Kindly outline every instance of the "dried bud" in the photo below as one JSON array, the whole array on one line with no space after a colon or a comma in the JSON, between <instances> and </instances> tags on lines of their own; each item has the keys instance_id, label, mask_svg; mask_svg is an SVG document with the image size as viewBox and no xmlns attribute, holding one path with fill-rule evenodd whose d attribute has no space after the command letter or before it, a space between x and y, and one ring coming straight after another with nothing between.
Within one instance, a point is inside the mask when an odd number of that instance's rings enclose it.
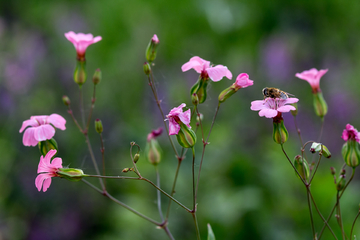
<instances>
[{"instance_id":1,"label":"dried bud","mask_svg":"<svg viewBox=\"0 0 360 240\"><path fill-rule=\"evenodd\" d=\"M94 73L92 81L93 81L94 85L97 85L99 82L100 84L100 82L102 78L102 74L100 69L96 69L95 73Z\"/></svg>"},{"instance_id":2,"label":"dried bud","mask_svg":"<svg viewBox=\"0 0 360 240\"><path fill-rule=\"evenodd\" d=\"M122 172L127 173L128 172L132 170L129 168L124 168L122 171Z\"/></svg>"}]
</instances>

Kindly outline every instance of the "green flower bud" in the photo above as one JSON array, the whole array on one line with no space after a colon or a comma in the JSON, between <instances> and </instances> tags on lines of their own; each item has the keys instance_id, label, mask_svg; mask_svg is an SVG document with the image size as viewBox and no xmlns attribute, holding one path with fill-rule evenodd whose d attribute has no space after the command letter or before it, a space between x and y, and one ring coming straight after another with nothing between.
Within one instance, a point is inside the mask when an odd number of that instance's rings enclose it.
<instances>
[{"instance_id":1,"label":"green flower bud","mask_svg":"<svg viewBox=\"0 0 360 240\"><path fill-rule=\"evenodd\" d=\"M96 132L100 134L101 133L103 132L103 128L102 121L100 119L96 119L95 122L95 128Z\"/></svg>"},{"instance_id":2,"label":"green flower bud","mask_svg":"<svg viewBox=\"0 0 360 240\"><path fill-rule=\"evenodd\" d=\"M93 81L94 85L97 85L99 82L100 84L100 82L102 78L102 74L100 69L96 69L95 73L94 73L92 81Z\"/></svg>"},{"instance_id":3,"label":"green flower bud","mask_svg":"<svg viewBox=\"0 0 360 240\"><path fill-rule=\"evenodd\" d=\"M145 62L143 66L144 73L148 76L150 75L151 71L151 67L149 63L147 62Z\"/></svg>"},{"instance_id":4,"label":"green flower bud","mask_svg":"<svg viewBox=\"0 0 360 240\"><path fill-rule=\"evenodd\" d=\"M199 104L203 103L206 99L207 95L207 87L209 80L210 79L204 79L200 77L198 81L194 84L190 91L190 93L191 95L196 94L199 100Z\"/></svg>"},{"instance_id":5,"label":"green flower bud","mask_svg":"<svg viewBox=\"0 0 360 240\"><path fill-rule=\"evenodd\" d=\"M332 175L335 175L336 173L336 169L333 167L331 167L330 170Z\"/></svg>"},{"instance_id":6,"label":"green flower bud","mask_svg":"<svg viewBox=\"0 0 360 240\"><path fill-rule=\"evenodd\" d=\"M145 149L145 155L147 159L151 164L155 166L159 164L161 160L162 154L162 150L158 142L155 138L151 138L147 143Z\"/></svg>"},{"instance_id":7,"label":"green flower bud","mask_svg":"<svg viewBox=\"0 0 360 240\"><path fill-rule=\"evenodd\" d=\"M85 69L85 61L77 61L77 64L74 73L74 79L75 83L76 83L81 87L86 81L87 75Z\"/></svg>"},{"instance_id":8,"label":"green flower bud","mask_svg":"<svg viewBox=\"0 0 360 240\"><path fill-rule=\"evenodd\" d=\"M52 149L55 149L58 153L58 145L55 139L53 138L50 139L45 141L42 141L38 143L40 153L44 156Z\"/></svg>"},{"instance_id":9,"label":"green flower bud","mask_svg":"<svg viewBox=\"0 0 360 240\"><path fill-rule=\"evenodd\" d=\"M336 185L337 192L338 191L344 190L342 189L344 188L346 183L345 176L346 175L340 175L339 179Z\"/></svg>"},{"instance_id":10,"label":"green flower bud","mask_svg":"<svg viewBox=\"0 0 360 240\"><path fill-rule=\"evenodd\" d=\"M177 135L176 136L179 143L182 147L187 148L191 148L195 145L196 141L196 136L193 130L192 130L185 125L186 124L181 123L180 125L180 129Z\"/></svg>"},{"instance_id":11,"label":"green flower bud","mask_svg":"<svg viewBox=\"0 0 360 240\"><path fill-rule=\"evenodd\" d=\"M85 175L81 169L69 168L59 168L59 171L56 173L61 177L71 181L80 181L82 178L87 176L86 173Z\"/></svg>"},{"instance_id":12,"label":"green flower bud","mask_svg":"<svg viewBox=\"0 0 360 240\"><path fill-rule=\"evenodd\" d=\"M285 143L287 141L288 137L288 132L284 124L282 117L280 118L282 119L276 118L274 118L273 125L273 139L276 143L281 144Z\"/></svg>"},{"instance_id":13,"label":"green flower bud","mask_svg":"<svg viewBox=\"0 0 360 240\"><path fill-rule=\"evenodd\" d=\"M218 99L220 103L224 102L225 100L231 96L236 92L237 92L238 89L235 88L234 85L231 85L231 86L222 91L219 96Z\"/></svg>"},{"instance_id":14,"label":"green flower bud","mask_svg":"<svg viewBox=\"0 0 360 240\"><path fill-rule=\"evenodd\" d=\"M69 106L71 102L70 101L69 97L65 95L62 97L62 100L65 106Z\"/></svg>"},{"instance_id":15,"label":"green flower bud","mask_svg":"<svg viewBox=\"0 0 360 240\"><path fill-rule=\"evenodd\" d=\"M359 144L357 141L353 140L345 142L342 148L342 155L347 165L354 168L358 166L360 162L360 157Z\"/></svg>"},{"instance_id":16,"label":"green flower bud","mask_svg":"<svg viewBox=\"0 0 360 240\"><path fill-rule=\"evenodd\" d=\"M315 110L316 115L317 115L322 118L325 116L328 110L327 104L324 98L323 97L322 92L317 92L313 94L313 103Z\"/></svg>"},{"instance_id":17,"label":"green flower bud","mask_svg":"<svg viewBox=\"0 0 360 240\"><path fill-rule=\"evenodd\" d=\"M138 160L139 160L140 156L140 155L141 154L137 153L135 154L133 159L136 164Z\"/></svg>"},{"instance_id":18,"label":"green flower bud","mask_svg":"<svg viewBox=\"0 0 360 240\"><path fill-rule=\"evenodd\" d=\"M304 180L308 180L309 178L310 173L308 164L306 160L307 159L302 158L301 155L296 155L294 159L294 165L300 175ZM299 177L297 173L295 171L295 174Z\"/></svg>"},{"instance_id":19,"label":"green flower bud","mask_svg":"<svg viewBox=\"0 0 360 240\"><path fill-rule=\"evenodd\" d=\"M191 99L194 106L197 106L199 103L199 99L197 94L195 93L194 92L191 96Z\"/></svg>"},{"instance_id":20,"label":"green flower bud","mask_svg":"<svg viewBox=\"0 0 360 240\"><path fill-rule=\"evenodd\" d=\"M329 158L331 157L331 154L327 147L324 145L323 144L314 142L310 148L310 152L315 153L315 152L319 152L320 155L321 153L324 157Z\"/></svg>"},{"instance_id":21,"label":"green flower bud","mask_svg":"<svg viewBox=\"0 0 360 240\"><path fill-rule=\"evenodd\" d=\"M151 63L152 62L154 61L156 57L157 49L156 49L159 43L159 39L158 38L155 34L150 41L147 47L145 56L146 56L147 61Z\"/></svg>"}]
</instances>

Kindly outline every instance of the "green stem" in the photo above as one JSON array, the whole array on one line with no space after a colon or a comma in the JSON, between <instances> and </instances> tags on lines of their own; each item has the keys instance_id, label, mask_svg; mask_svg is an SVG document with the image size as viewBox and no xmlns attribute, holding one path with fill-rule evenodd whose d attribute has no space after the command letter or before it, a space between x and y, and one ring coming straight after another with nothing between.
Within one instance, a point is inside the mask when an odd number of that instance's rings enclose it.
<instances>
[{"instance_id":1,"label":"green stem","mask_svg":"<svg viewBox=\"0 0 360 240\"><path fill-rule=\"evenodd\" d=\"M201 240L200 233L197 220L196 211L194 212L192 212L192 214L195 226L197 238L197 240Z\"/></svg>"},{"instance_id":2,"label":"green stem","mask_svg":"<svg viewBox=\"0 0 360 240\"><path fill-rule=\"evenodd\" d=\"M324 117L321 118L322 123L321 124L321 128L319 136L317 142L319 142L320 144L323 132L324 124Z\"/></svg>"},{"instance_id":3,"label":"green stem","mask_svg":"<svg viewBox=\"0 0 360 240\"><path fill-rule=\"evenodd\" d=\"M195 151L193 146L192 148L192 153L193 157L192 166L192 178L193 182L192 186L193 190L193 211L197 211L195 210L196 208L196 203L195 182Z\"/></svg>"},{"instance_id":4,"label":"green stem","mask_svg":"<svg viewBox=\"0 0 360 240\"><path fill-rule=\"evenodd\" d=\"M105 152L104 144L103 140L102 135L103 134L99 133L101 142L101 146L102 162L103 173L104 177L106 175L105 166L105 161L104 150ZM104 189L106 192L106 181L104 178Z\"/></svg>"},{"instance_id":5,"label":"green stem","mask_svg":"<svg viewBox=\"0 0 360 240\"><path fill-rule=\"evenodd\" d=\"M94 84L93 92L93 96L91 102L91 106L87 122L86 129L87 131L89 128L91 119L93 110L94 108L95 103L96 99L96 85Z\"/></svg>"},{"instance_id":6,"label":"green stem","mask_svg":"<svg viewBox=\"0 0 360 240\"><path fill-rule=\"evenodd\" d=\"M309 194L310 189L309 189L310 187L310 186L306 188L307 190L307 200L309 209L311 224L313 236L314 240L316 236L316 235L313 219L313 215L311 203L310 198L310 192Z\"/></svg>"},{"instance_id":7,"label":"green stem","mask_svg":"<svg viewBox=\"0 0 360 240\"><path fill-rule=\"evenodd\" d=\"M171 196L172 198L175 193L175 188L178 176L178 175L182 161L181 159L178 159L178 163L177 168L176 170L174 179L171 193ZM169 216L171 204L172 202L170 198L166 214L165 221L167 221Z\"/></svg>"},{"instance_id":8,"label":"green stem","mask_svg":"<svg viewBox=\"0 0 360 240\"><path fill-rule=\"evenodd\" d=\"M336 200L337 209L338 223L340 227L342 234L342 239L345 240L345 235L343 227L341 212L340 202L339 199L340 201L339 196L339 190L337 193L337 202Z\"/></svg>"},{"instance_id":9,"label":"green stem","mask_svg":"<svg viewBox=\"0 0 360 240\"><path fill-rule=\"evenodd\" d=\"M164 221L164 218L162 213L161 204L161 193L158 189L157 194L157 203L159 214L161 218L162 221ZM159 173L158 168L159 167L155 166L156 176L157 181L157 185L160 189L160 177Z\"/></svg>"},{"instance_id":10,"label":"green stem","mask_svg":"<svg viewBox=\"0 0 360 240\"><path fill-rule=\"evenodd\" d=\"M80 85L79 89L80 101L80 110L82 122L84 128L86 127L85 122L84 110L83 101L83 95L82 88Z\"/></svg>"},{"instance_id":11,"label":"green stem","mask_svg":"<svg viewBox=\"0 0 360 240\"><path fill-rule=\"evenodd\" d=\"M100 172L96 162L96 160L91 146L89 138L87 134L88 133L84 133L84 134L88 148L88 150L90 154L91 159L93 163L95 170L98 176L99 174L100 176ZM105 191L105 187L102 179L100 178L99 180L101 187L103 190L104 191Z\"/></svg>"},{"instance_id":12,"label":"green stem","mask_svg":"<svg viewBox=\"0 0 360 240\"><path fill-rule=\"evenodd\" d=\"M354 225L355 227L355 223L360 214L360 210L359 210L353 222L350 234L350 240L352 240Z\"/></svg>"}]
</instances>

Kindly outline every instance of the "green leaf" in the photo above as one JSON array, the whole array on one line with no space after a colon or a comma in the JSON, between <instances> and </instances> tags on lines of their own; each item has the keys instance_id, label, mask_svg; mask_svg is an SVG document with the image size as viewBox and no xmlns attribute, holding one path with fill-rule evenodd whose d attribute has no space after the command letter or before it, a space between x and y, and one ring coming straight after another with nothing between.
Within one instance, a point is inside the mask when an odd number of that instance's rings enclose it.
<instances>
[{"instance_id":1,"label":"green leaf","mask_svg":"<svg viewBox=\"0 0 360 240\"><path fill-rule=\"evenodd\" d=\"M210 224L208 222L207 226L208 230L208 236L207 240L216 240L216 239Z\"/></svg>"}]
</instances>

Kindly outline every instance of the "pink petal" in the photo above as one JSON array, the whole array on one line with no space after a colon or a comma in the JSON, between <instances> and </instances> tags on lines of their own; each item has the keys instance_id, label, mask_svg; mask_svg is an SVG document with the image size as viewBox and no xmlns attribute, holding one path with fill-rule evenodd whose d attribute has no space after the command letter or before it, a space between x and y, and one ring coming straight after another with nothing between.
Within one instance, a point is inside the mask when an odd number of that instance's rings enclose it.
<instances>
[{"instance_id":1,"label":"pink petal","mask_svg":"<svg viewBox=\"0 0 360 240\"><path fill-rule=\"evenodd\" d=\"M35 181L35 185L39 192L40 191L41 191L42 186L43 188L43 192L46 192L49 187L51 183L51 175L47 174L40 174L36 177Z\"/></svg>"},{"instance_id":2,"label":"pink petal","mask_svg":"<svg viewBox=\"0 0 360 240\"><path fill-rule=\"evenodd\" d=\"M285 105L287 106L282 106L278 108L277 107L277 111L282 112L289 112L291 110L296 110L296 108L295 107L290 105Z\"/></svg>"},{"instance_id":3,"label":"pink petal","mask_svg":"<svg viewBox=\"0 0 360 240\"><path fill-rule=\"evenodd\" d=\"M63 168L62 163L62 159L57 157L58 158L54 158L51 163L51 166L54 168L58 168L56 169L60 168Z\"/></svg>"},{"instance_id":4,"label":"pink petal","mask_svg":"<svg viewBox=\"0 0 360 240\"><path fill-rule=\"evenodd\" d=\"M34 135L36 127L29 127L31 128L27 128L24 133L23 138L23 142L24 146L36 146L38 143L39 142L35 139Z\"/></svg>"},{"instance_id":5,"label":"pink petal","mask_svg":"<svg viewBox=\"0 0 360 240\"><path fill-rule=\"evenodd\" d=\"M254 100L256 101L252 101L251 104L251 105L250 109L254 111L257 111L265 108L264 103L266 102L263 100Z\"/></svg>"},{"instance_id":6,"label":"pink petal","mask_svg":"<svg viewBox=\"0 0 360 240\"><path fill-rule=\"evenodd\" d=\"M169 135L177 135L180 129L180 125L173 119L171 119L173 118L169 119Z\"/></svg>"},{"instance_id":7,"label":"pink petal","mask_svg":"<svg viewBox=\"0 0 360 240\"><path fill-rule=\"evenodd\" d=\"M45 124L47 125L43 125L36 127L34 127L34 137L38 142L47 140L52 138L55 134L55 129L49 124Z\"/></svg>"},{"instance_id":8,"label":"pink petal","mask_svg":"<svg viewBox=\"0 0 360 240\"><path fill-rule=\"evenodd\" d=\"M182 122L188 126L189 126L190 121L191 117L191 111L189 108L188 110L180 114L179 113L179 117L181 121Z\"/></svg>"},{"instance_id":9,"label":"pink petal","mask_svg":"<svg viewBox=\"0 0 360 240\"><path fill-rule=\"evenodd\" d=\"M267 118L272 118L276 116L277 116L278 112L276 110L272 109L263 109L259 111L259 115L260 117L265 116Z\"/></svg>"},{"instance_id":10,"label":"pink petal","mask_svg":"<svg viewBox=\"0 0 360 240\"><path fill-rule=\"evenodd\" d=\"M22 130L23 132L25 128L29 126L34 126L32 127L37 126L39 125L37 121L34 119L30 119L28 120L23 121L22 125L19 131L21 134Z\"/></svg>"},{"instance_id":11,"label":"pink petal","mask_svg":"<svg viewBox=\"0 0 360 240\"><path fill-rule=\"evenodd\" d=\"M54 126L59 129L64 130L66 129L65 124L66 124L66 120L61 116L57 114L51 114L48 118L48 122L52 124Z\"/></svg>"},{"instance_id":12,"label":"pink petal","mask_svg":"<svg viewBox=\"0 0 360 240\"><path fill-rule=\"evenodd\" d=\"M290 104L298 102L300 100L297 98L288 98L285 100L285 104Z\"/></svg>"},{"instance_id":13,"label":"pink petal","mask_svg":"<svg viewBox=\"0 0 360 240\"><path fill-rule=\"evenodd\" d=\"M196 56L196 57L191 58L188 63L183 64L181 68L183 72L187 71L193 68L197 73L201 73L201 72L203 69L203 64L204 66L203 60L199 57Z\"/></svg>"},{"instance_id":14,"label":"pink petal","mask_svg":"<svg viewBox=\"0 0 360 240\"><path fill-rule=\"evenodd\" d=\"M245 88L249 86L253 85L253 81L249 79L249 75L245 73L242 73L238 75L236 79L235 85L239 88Z\"/></svg>"},{"instance_id":15,"label":"pink petal","mask_svg":"<svg viewBox=\"0 0 360 240\"><path fill-rule=\"evenodd\" d=\"M151 40L155 43L158 44L159 42L159 40L156 34L154 34Z\"/></svg>"},{"instance_id":16,"label":"pink petal","mask_svg":"<svg viewBox=\"0 0 360 240\"><path fill-rule=\"evenodd\" d=\"M225 76L229 79L233 78L231 73L228 69L227 67L220 65L216 65L218 66L207 68L206 70L208 74L210 79L215 82L219 81Z\"/></svg>"}]
</instances>

